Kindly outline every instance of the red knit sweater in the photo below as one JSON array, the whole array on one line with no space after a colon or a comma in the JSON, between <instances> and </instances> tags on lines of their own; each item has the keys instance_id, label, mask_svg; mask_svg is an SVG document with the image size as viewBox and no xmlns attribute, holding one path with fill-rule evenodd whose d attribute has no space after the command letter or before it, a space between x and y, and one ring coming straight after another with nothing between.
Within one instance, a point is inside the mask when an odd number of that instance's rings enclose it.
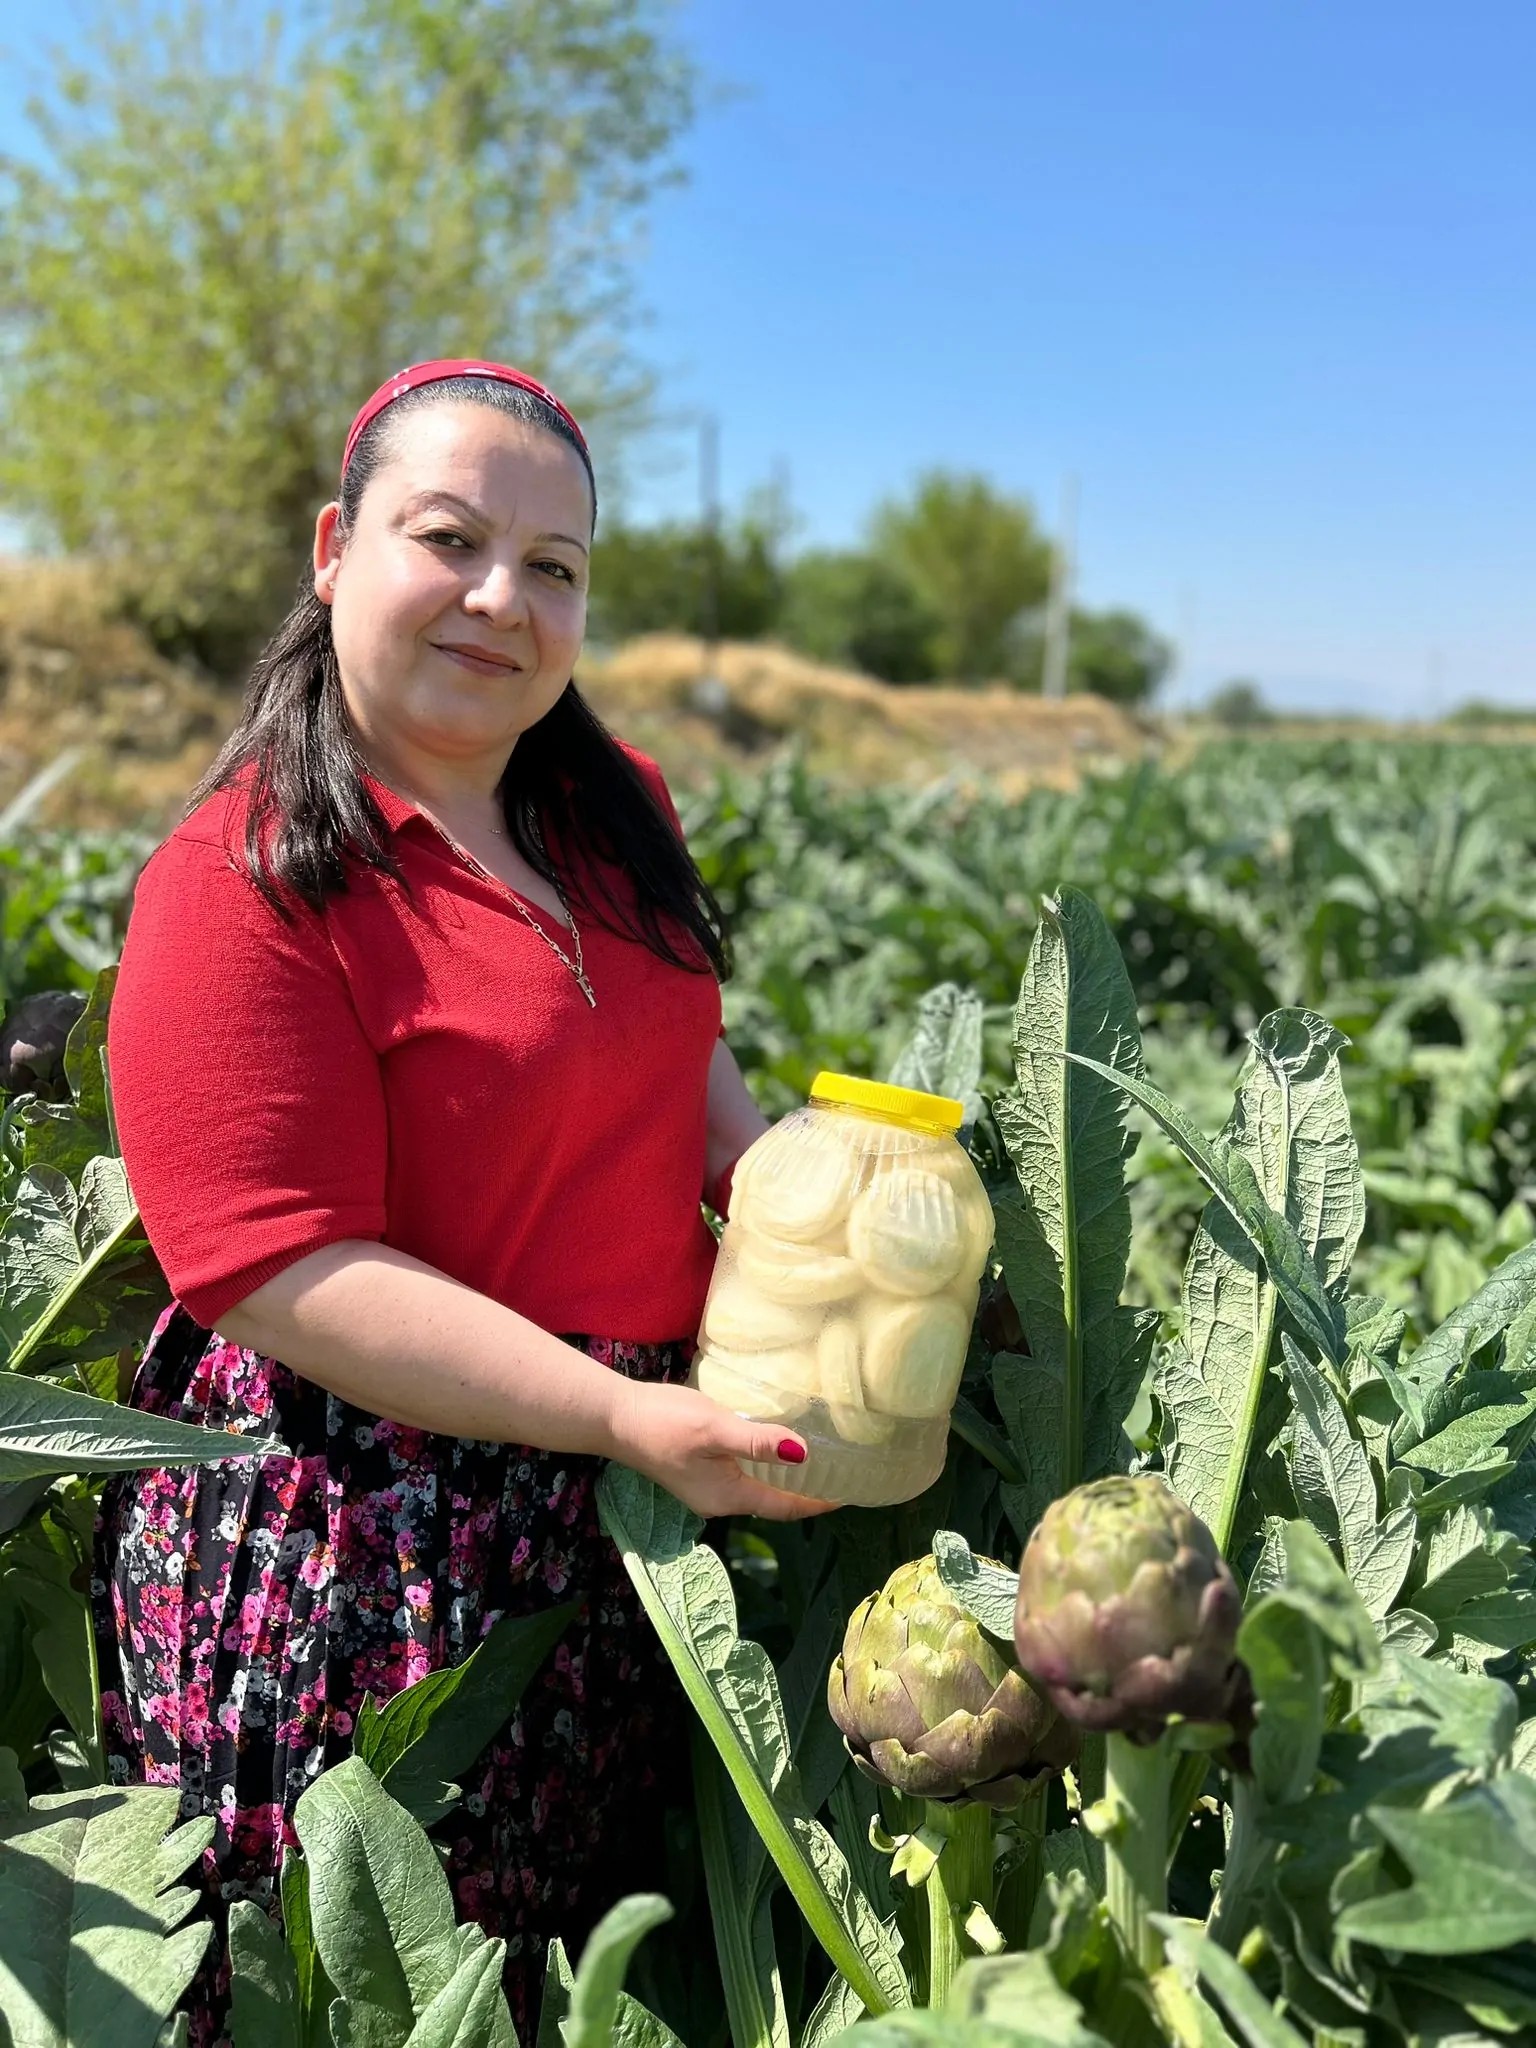
<instances>
[{"instance_id":1,"label":"red knit sweater","mask_svg":"<svg viewBox=\"0 0 1536 2048\"><path fill-rule=\"evenodd\" d=\"M376 1239L420 1259L551 1330L657 1343L695 1334L713 1261L713 1240L699 1210L705 1170L707 1072L722 1017L716 980L666 965L646 948L577 913L597 1008L514 908L511 891L476 874L417 807L368 778L415 897L366 869L318 915L302 907L286 926L232 862L243 833L244 796L223 791L200 806L150 858L136 889L109 1026L109 1064L123 1155L148 1236L177 1295L204 1327L303 1254L340 1239ZM630 754L676 819L656 764L631 750ZM568 952L559 923L529 906Z\"/></svg>"}]
</instances>

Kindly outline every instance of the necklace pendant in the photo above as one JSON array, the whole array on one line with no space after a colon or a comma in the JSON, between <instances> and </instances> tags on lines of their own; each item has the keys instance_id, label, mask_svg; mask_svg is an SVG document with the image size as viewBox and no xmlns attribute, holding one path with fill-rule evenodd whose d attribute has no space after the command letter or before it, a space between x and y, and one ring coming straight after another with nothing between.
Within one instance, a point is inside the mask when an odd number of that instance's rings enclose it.
<instances>
[{"instance_id":1,"label":"necklace pendant","mask_svg":"<svg viewBox=\"0 0 1536 2048\"><path fill-rule=\"evenodd\" d=\"M578 973L576 977L580 988L587 1001L590 1008L596 1009L596 996L591 984L585 973Z\"/></svg>"}]
</instances>

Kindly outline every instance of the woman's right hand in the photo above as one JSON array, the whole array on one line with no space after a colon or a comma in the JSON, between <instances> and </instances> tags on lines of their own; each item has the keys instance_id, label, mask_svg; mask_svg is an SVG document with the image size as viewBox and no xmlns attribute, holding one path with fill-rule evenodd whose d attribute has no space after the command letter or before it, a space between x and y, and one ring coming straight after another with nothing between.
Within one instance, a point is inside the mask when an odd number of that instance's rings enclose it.
<instances>
[{"instance_id":1,"label":"woman's right hand","mask_svg":"<svg viewBox=\"0 0 1536 2048\"><path fill-rule=\"evenodd\" d=\"M838 1504L780 1491L744 1473L738 1461L800 1463L806 1447L800 1438L780 1425L745 1420L703 1393L686 1386L622 1380L615 1390L613 1457L657 1482L704 1519L733 1515L752 1515L775 1520L796 1520L826 1512ZM801 1458L784 1458L781 1446L802 1452Z\"/></svg>"}]
</instances>

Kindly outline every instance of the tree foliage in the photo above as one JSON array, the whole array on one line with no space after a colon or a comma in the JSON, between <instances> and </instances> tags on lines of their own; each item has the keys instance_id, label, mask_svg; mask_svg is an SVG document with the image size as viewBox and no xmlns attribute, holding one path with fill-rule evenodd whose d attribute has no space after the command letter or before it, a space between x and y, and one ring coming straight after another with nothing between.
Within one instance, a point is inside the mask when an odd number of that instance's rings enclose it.
<instances>
[{"instance_id":1,"label":"tree foliage","mask_svg":"<svg viewBox=\"0 0 1536 2048\"><path fill-rule=\"evenodd\" d=\"M629 349L628 227L666 170L668 147L692 111L693 73L660 32L657 0L345 0L261 19L184 0L156 15L99 6L89 19L91 62L57 52L49 90L30 108L42 155L5 161L0 189L0 504L44 540L109 563L137 612L166 640L226 660L274 621L305 555L315 511L332 491L345 426L363 396L401 363L434 355L508 357L549 378L609 446L637 419L647 384Z\"/></svg>"},{"instance_id":2,"label":"tree foliage","mask_svg":"<svg viewBox=\"0 0 1536 2048\"><path fill-rule=\"evenodd\" d=\"M1044 601L1050 582L1051 549L1026 502L1000 492L983 475L931 470L919 478L908 499L884 502L875 512L870 529L870 551L901 574L935 622L930 643L938 674L961 682L1003 678L1017 672L1021 629L1029 613Z\"/></svg>"}]
</instances>

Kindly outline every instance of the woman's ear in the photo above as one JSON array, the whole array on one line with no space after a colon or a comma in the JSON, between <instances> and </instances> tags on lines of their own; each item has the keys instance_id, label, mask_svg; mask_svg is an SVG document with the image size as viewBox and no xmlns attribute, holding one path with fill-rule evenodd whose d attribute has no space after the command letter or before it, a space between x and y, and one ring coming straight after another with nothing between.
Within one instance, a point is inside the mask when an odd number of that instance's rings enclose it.
<instances>
[{"instance_id":1,"label":"woman's ear","mask_svg":"<svg viewBox=\"0 0 1536 2048\"><path fill-rule=\"evenodd\" d=\"M339 501L332 501L323 507L317 517L313 553L315 595L326 605L332 603L341 560L342 550L337 531L340 509Z\"/></svg>"}]
</instances>

